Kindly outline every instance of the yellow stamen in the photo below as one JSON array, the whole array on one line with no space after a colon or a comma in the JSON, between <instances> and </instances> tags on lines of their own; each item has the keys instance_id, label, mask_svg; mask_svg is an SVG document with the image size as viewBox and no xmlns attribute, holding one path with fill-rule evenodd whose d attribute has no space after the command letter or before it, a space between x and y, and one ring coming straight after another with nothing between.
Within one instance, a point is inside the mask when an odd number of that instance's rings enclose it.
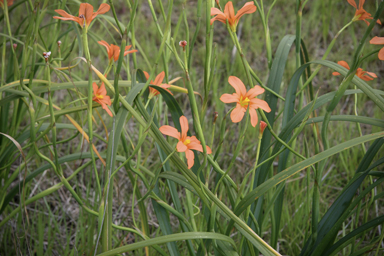
<instances>
[{"instance_id":1,"label":"yellow stamen","mask_svg":"<svg viewBox=\"0 0 384 256\"><path fill-rule=\"evenodd\" d=\"M240 98L240 102L239 102L242 107L247 107L250 101L250 100L247 96L244 100L242 95Z\"/></svg>"},{"instance_id":2,"label":"yellow stamen","mask_svg":"<svg viewBox=\"0 0 384 256\"><path fill-rule=\"evenodd\" d=\"M102 95L97 95L96 98L101 99L103 99L104 96Z\"/></svg>"},{"instance_id":3,"label":"yellow stamen","mask_svg":"<svg viewBox=\"0 0 384 256\"><path fill-rule=\"evenodd\" d=\"M190 139L186 139L183 143L185 145L187 145L191 142Z\"/></svg>"}]
</instances>

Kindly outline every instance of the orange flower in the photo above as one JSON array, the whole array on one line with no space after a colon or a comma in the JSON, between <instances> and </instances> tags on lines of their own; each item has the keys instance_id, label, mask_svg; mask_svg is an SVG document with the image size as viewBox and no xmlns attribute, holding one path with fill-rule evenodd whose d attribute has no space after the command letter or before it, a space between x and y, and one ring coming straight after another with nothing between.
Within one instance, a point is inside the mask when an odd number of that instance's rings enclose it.
<instances>
[{"instance_id":1,"label":"orange flower","mask_svg":"<svg viewBox=\"0 0 384 256\"><path fill-rule=\"evenodd\" d=\"M111 61L113 56L115 62L116 61L117 61L119 57L120 53L120 47L116 45L113 44L109 45L106 41L98 41L99 44L105 46L107 50L109 60ZM137 52L137 50L134 50L128 51L132 46L130 45L128 46L126 46L125 49L124 56L125 56L130 53Z\"/></svg>"},{"instance_id":2,"label":"orange flower","mask_svg":"<svg viewBox=\"0 0 384 256\"><path fill-rule=\"evenodd\" d=\"M7 2L7 6L11 6L12 5L14 0L8 0ZM1 5L3 8L4 1L5 0L0 0Z\"/></svg>"},{"instance_id":3,"label":"orange flower","mask_svg":"<svg viewBox=\"0 0 384 256\"><path fill-rule=\"evenodd\" d=\"M196 150L202 152L203 150L201 143L195 136L186 136L189 129L188 119L184 116L181 116L179 120L181 128L181 133L175 128L168 125L161 126L159 129L161 133L175 138L179 140L178 144L177 144L176 148L178 152L185 152L189 170L194 164L194 154L192 150ZM206 145L207 154L211 154L212 152L210 148Z\"/></svg>"},{"instance_id":4,"label":"orange flower","mask_svg":"<svg viewBox=\"0 0 384 256\"><path fill-rule=\"evenodd\" d=\"M157 76L155 79L155 81L150 81L150 84L158 86L164 89L169 93L172 95L174 95L167 89L172 86L168 84L162 84L162 82L165 76L165 72L164 71L157 75ZM159 94L161 93L154 88L149 86L149 99L150 99ZM144 72L145 76L147 80L149 79L149 75L145 70Z\"/></svg>"},{"instance_id":5,"label":"orange flower","mask_svg":"<svg viewBox=\"0 0 384 256\"><path fill-rule=\"evenodd\" d=\"M232 94L223 94L220 99L223 103L237 103L236 107L231 113L231 120L235 123L239 123L243 118L244 114L247 110L249 104L249 111L251 119L251 123L253 127L256 127L258 120L256 109L260 108L269 113L271 110L267 102L263 100L255 98L258 95L264 93L264 89L257 85L251 89L247 93L245 86L242 81L238 78L234 76L230 76L228 81L231 85L237 92Z\"/></svg>"},{"instance_id":6,"label":"orange flower","mask_svg":"<svg viewBox=\"0 0 384 256\"><path fill-rule=\"evenodd\" d=\"M374 80L372 79L377 78L377 75L375 73L366 71L363 71L362 68L358 68L355 75L362 79L362 80L367 81ZM346 61L339 61L338 64L343 67L349 70L350 68ZM337 72L336 72L331 73L335 76L337 76L341 74Z\"/></svg>"},{"instance_id":7,"label":"orange flower","mask_svg":"<svg viewBox=\"0 0 384 256\"><path fill-rule=\"evenodd\" d=\"M111 104L110 96L107 95L107 92L104 84L103 81L99 89L97 85L94 81L93 86L93 92L94 96L92 100L98 103L102 106L102 108L106 110L108 114L112 117L113 115L112 113L107 106L107 105L110 106Z\"/></svg>"},{"instance_id":8,"label":"orange flower","mask_svg":"<svg viewBox=\"0 0 384 256\"><path fill-rule=\"evenodd\" d=\"M378 37L376 36L370 40L370 44L380 45L384 44L384 37ZM384 60L384 47L379 51L378 56L380 60Z\"/></svg>"},{"instance_id":9,"label":"orange flower","mask_svg":"<svg viewBox=\"0 0 384 256\"><path fill-rule=\"evenodd\" d=\"M239 21L240 17L241 17L245 14L249 14L254 12L256 11L256 7L252 1L247 3L238 11L236 15L234 13L233 3L230 1L225 5L224 13L222 12L217 8L211 8L211 16L216 15L218 15L213 18L212 17L210 24L212 25L215 20L217 20L225 24L227 19L232 31L234 32L236 31L236 27Z\"/></svg>"},{"instance_id":10,"label":"orange flower","mask_svg":"<svg viewBox=\"0 0 384 256\"><path fill-rule=\"evenodd\" d=\"M372 19L374 18L370 16L372 15L363 9L363 5L365 1L366 0L359 0L359 5L358 9L357 6L355 2L355 0L347 0L349 4L353 6L356 10L354 18L354 20L363 20L368 26L369 24L369 22L365 19ZM380 20L377 20L377 23L380 24L381 24Z\"/></svg>"},{"instance_id":11,"label":"orange flower","mask_svg":"<svg viewBox=\"0 0 384 256\"><path fill-rule=\"evenodd\" d=\"M95 12L93 12L93 6L87 3L81 3L80 5L78 17L69 14L63 10L59 9L58 9L54 11L64 17L55 16L52 18L56 19L67 20L71 20L77 22L81 27L81 28L85 27L87 29L95 17L100 14L103 14L109 11L110 7L109 5L104 3L100 5L99 9Z\"/></svg>"}]
</instances>

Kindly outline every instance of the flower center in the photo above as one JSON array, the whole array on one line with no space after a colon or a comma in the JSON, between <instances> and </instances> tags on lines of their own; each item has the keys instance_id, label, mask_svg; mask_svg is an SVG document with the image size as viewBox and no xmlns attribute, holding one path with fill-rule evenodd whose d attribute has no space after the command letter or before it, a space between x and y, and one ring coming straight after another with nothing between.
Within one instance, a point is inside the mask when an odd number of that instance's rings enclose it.
<instances>
[{"instance_id":1,"label":"flower center","mask_svg":"<svg viewBox=\"0 0 384 256\"><path fill-rule=\"evenodd\" d=\"M103 95L97 95L96 98L101 99L105 98L104 97Z\"/></svg>"},{"instance_id":2,"label":"flower center","mask_svg":"<svg viewBox=\"0 0 384 256\"><path fill-rule=\"evenodd\" d=\"M187 145L191 142L190 139L186 139L183 143L185 145Z\"/></svg>"},{"instance_id":3,"label":"flower center","mask_svg":"<svg viewBox=\"0 0 384 256\"><path fill-rule=\"evenodd\" d=\"M247 96L244 100L242 95L240 98L240 102L239 102L242 107L248 107L248 105L250 101L250 100Z\"/></svg>"}]
</instances>

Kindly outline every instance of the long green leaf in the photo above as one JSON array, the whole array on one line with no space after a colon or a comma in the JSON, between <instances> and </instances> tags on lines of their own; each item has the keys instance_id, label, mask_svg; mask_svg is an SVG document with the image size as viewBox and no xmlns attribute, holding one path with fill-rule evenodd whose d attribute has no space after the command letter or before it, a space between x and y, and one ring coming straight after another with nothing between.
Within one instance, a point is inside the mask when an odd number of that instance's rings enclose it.
<instances>
[{"instance_id":1,"label":"long green leaf","mask_svg":"<svg viewBox=\"0 0 384 256\"><path fill-rule=\"evenodd\" d=\"M100 256L105 256L114 255L135 250L146 247L160 244L172 242L185 240L206 239L210 239L226 241L236 247L235 242L229 237L221 234L208 232L188 232L184 233L174 234L155 238L148 240L138 242L128 245L120 247L97 255Z\"/></svg>"}]
</instances>

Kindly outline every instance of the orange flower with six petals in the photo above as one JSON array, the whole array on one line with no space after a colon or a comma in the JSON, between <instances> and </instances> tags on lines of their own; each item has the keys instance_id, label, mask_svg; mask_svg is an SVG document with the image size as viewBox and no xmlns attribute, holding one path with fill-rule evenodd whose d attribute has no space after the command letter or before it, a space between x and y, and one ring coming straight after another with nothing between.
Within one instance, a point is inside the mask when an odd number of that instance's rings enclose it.
<instances>
[{"instance_id":1,"label":"orange flower with six petals","mask_svg":"<svg viewBox=\"0 0 384 256\"><path fill-rule=\"evenodd\" d=\"M95 12L92 11L94 10L93 6L87 3L81 3L80 5L78 17L69 14L63 10L59 9L58 9L54 11L64 17L55 16L52 18L56 19L67 20L71 20L77 22L81 27L81 28L85 27L87 29L95 17L100 14L103 14L109 11L110 7L109 5L104 3L100 5L99 9Z\"/></svg>"},{"instance_id":2,"label":"orange flower with six petals","mask_svg":"<svg viewBox=\"0 0 384 256\"><path fill-rule=\"evenodd\" d=\"M164 89L169 93L172 95L174 95L167 89L172 86L168 84L162 84L162 82L165 76L165 72L163 71L157 75L154 81L150 81L150 84L158 86ZM155 96L161 93L154 88L149 86L149 94L148 98L151 99ZM145 71L143 71L147 80L149 79L149 74Z\"/></svg>"},{"instance_id":3,"label":"orange flower with six petals","mask_svg":"<svg viewBox=\"0 0 384 256\"><path fill-rule=\"evenodd\" d=\"M366 71L363 71L362 68L358 68L355 74L357 76L363 80L366 81L370 81L377 77L377 75L375 73ZM343 67L349 70L350 68L346 61L339 61L338 64ZM338 72L333 72L332 75L337 76L341 74Z\"/></svg>"},{"instance_id":4,"label":"orange flower with six petals","mask_svg":"<svg viewBox=\"0 0 384 256\"><path fill-rule=\"evenodd\" d=\"M109 108L108 109L107 105L110 106L111 104L110 96L107 95L107 92L104 84L103 81L99 89L97 85L94 81L93 86L93 92L94 96L92 100L98 103L102 106L102 108L106 110L108 114L112 117L113 115Z\"/></svg>"},{"instance_id":5,"label":"orange flower with six petals","mask_svg":"<svg viewBox=\"0 0 384 256\"><path fill-rule=\"evenodd\" d=\"M116 61L118 60L120 53L120 47L116 45L113 44L109 45L106 41L102 40L103 41L98 41L99 44L106 47L108 55L108 58L111 62L113 57L115 62ZM129 50L132 46L130 45L125 47L124 56L125 56L130 53L137 52L137 50Z\"/></svg>"},{"instance_id":6,"label":"orange flower with six petals","mask_svg":"<svg viewBox=\"0 0 384 256\"><path fill-rule=\"evenodd\" d=\"M242 81L238 78L234 76L230 76L228 80L230 84L237 92L232 94L223 94L220 99L223 103L237 103L236 107L235 107L231 113L231 118L232 122L236 123L240 122L243 118L246 111L249 105L249 111L251 119L251 123L253 127L256 127L258 120L256 109L260 108L266 112L270 112L271 110L267 102L263 100L255 98L256 96L262 94L265 90L258 85L251 89L247 93L245 86Z\"/></svg>"},{"instance_id":7,"label":"orange flower with six petals","mask_svg":"<svg viewBox=\"0 0 384 256\"><path fill-rule=\"evenodd\" d=\"M359 0L359 5L358 9L357 6L355 2L355 0L347 0L349 4L353 6L356 10L354 18L354 20L363 20L368 26L369 24L369 22L365 19L373 19L373 17L371 17L371 14L364 10L363 7L365 0ZM377 20L377 23L380 24L381 24L380 20Z\"/></svg>"},{"instance_id":8,"label":"orange flower with six petals","mask_svg":"<svg viewBox=\"0 0 384 256\"><path fill-rule=\"evenodd\" d=\"M168 125L161 126L159 129L162 134L170 136L179 140L177 144L176 148L178 152L185 152L189 170L194 164L194 154L192 150L196 150L202 152L203 152L203 148L200 141L194 136L186 136L189 129L188 119L184 116L181 116L179 120L181 128L181 133L175 128ZM211 154L212 152L210 148L206 145L207 154Z\"/></svg>"},{"instance_id":9,"label":"orange flower with six petals","mask_svg":"<svg viewBox=\"0 0 384 256\"><path fill-rule=\"evenodd\" d=\"M379 45L383 45L384 43L384 37L378 37L376 36L370 40L370 44ZM379 51L378 56L378 57L380 60L384 60L384 47Z\"/></svg>"},{"instance_id":10,"label":"orange flower with six petals","mask_svg":"<svg viewBox=\"0 0 384 256\"><path fill-rule=\"evenodd\" d=\"M217 8L212 7L211 10L211 16L216 15L213 19L212 17L210 24L212 25L215 20L219 21L225 24L226 24L227 19L233 33L234 32L236 32L236 28L240 18L245 14L249 14L254 12L256 11L256 7L252 1L247 3L238 11L236 15L234 13L233 3L230 1L225 5L224 13L222 12Z\"/></svg>"}]
</instances>

